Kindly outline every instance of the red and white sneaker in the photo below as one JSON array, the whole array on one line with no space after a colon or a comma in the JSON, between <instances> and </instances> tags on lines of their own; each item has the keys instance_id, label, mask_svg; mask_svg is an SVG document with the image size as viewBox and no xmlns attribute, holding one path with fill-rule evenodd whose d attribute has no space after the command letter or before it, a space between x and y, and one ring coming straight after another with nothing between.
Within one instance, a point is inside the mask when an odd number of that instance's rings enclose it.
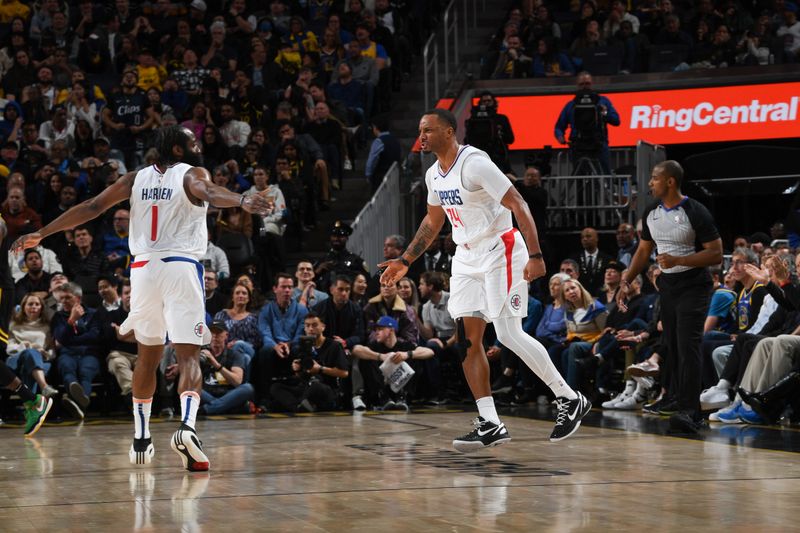
<instances>
[{"instance_id":1,"label":"red and white sneaker","mask_svg":"<svg viewBox=\"0 0 800 533\"><path fill-rule=\"evenodd\" d=\"M199 439L194 429L183 423L178 430L173 435L171 442L172 449L181 457L185 469L192 472L209 470L209 461L202 448L202 443Z\"/></svg>"}]
</instances>

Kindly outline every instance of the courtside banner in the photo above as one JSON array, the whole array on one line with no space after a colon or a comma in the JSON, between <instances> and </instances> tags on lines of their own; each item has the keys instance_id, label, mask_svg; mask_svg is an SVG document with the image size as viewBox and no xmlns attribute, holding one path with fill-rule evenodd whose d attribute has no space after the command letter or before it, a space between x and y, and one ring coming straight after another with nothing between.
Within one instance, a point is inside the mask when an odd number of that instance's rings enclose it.
<instances>
[{"instance_id":1,"label":"courtside banner","mask_svg":"<svg viewBox=\"0 0 800 533\"><path fill-rule=\"evenodd\" d=\"M800 82L638 92L601 93L609 98L620 115L621 123L619 127L609 127L610 146L634 146L640 139L657 144L697 143L800 137ZM509 147L514 150L540 149L547 145L562 147L554 138L554 126L564 105L572 99L573 95L554 96L498 96L498 112L509 116L515 136L515 143Z\"/></svg>"}]
</instances>

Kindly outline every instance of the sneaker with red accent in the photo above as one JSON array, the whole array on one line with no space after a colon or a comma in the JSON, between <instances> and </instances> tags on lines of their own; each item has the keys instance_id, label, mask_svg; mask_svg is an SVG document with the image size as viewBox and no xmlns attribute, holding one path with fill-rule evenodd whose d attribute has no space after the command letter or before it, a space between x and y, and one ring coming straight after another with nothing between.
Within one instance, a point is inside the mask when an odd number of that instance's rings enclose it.
<instances>
[{"instance_id":1,"label":"sneaker with red accent","mask_svg":"<svg viewBox=\"0 0 800 533\"><path fill-rule=\"evenodd\" d=\"M196 431L192 428L185 424L181 424L180 428L174 433L171 442L171 447L181 458L185 469L192 472L199 471L208 471L210 466L208 458L204 453L202 447L202 443L197 436Z\"/></svg>"}]
</instances>

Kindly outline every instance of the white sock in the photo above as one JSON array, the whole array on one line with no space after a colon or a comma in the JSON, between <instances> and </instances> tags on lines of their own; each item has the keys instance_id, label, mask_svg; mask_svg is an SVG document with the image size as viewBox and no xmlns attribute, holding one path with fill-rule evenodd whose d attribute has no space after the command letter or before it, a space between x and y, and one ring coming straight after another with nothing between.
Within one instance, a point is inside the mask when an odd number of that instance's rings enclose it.
<instances>
[{"instance_id":1,"label":"white sock","mask_svg":"<svg viewBox=\"0 0 800 533\"><path fill-rule=\"evenodd\" d=\"M626 383L625 389L623 393L627 396L634 394L634 391L637 390L637 382L632 379L628 379Z\"/></svg>"},{"instance_id":2,"label":"white sock","mask_svg":"<svg viewBox=\"0 0 800 533\"><path fill-rule=\"evenodd\" d=\"M521 319L517 317L510 317L497 319L493 321L498 339L502 344L514 352L552 391L556 397L562 397L572 400L578 397L574 390L566 383L551 360L545 348L535 339L526 334L521 326Z\"/></svg>"},{"instance_id":3,"label":"white sock","mask_svg":"<svg viewBox=\"0 0 800 533\"><path fill-rule=\"evenodd\" d=\"M731 387L731 383L728 381L724 379L720 379L717 385L717 388L720 389L725 390L729 390Z\"/></svg>"},{"instance_id":4,"label":"white sock","mask_svg":"<svg viewBox=\"0 0 800 533\"><path fill-rule=\"evenodd\" d=\"M480 416L485 419L496 424L501 424L497 413L492 395L477 399L476 402Z\"/></svg>"},{"instance_id":5,"label":"white sock","mask_svg":"<svg viewBox=\"0 0 800 533\"><path fill-rule=\"evenodd\" d=\"M133 413L135 425L135 438L140 439L150 438L149 425L152 403L152 398L144 399L133 398Z\"/></svg>"},{"instance_id":6,"label":"white sock","mask_svg":"<svg viewBox=\"0 0 800 533\"><path fill-rule=\"evenodd\" d=\"M194 429L196 421L197 412L200 405L200 397L198 393L193 391L185 391L180 395L181 411L181 422Z\"/></svg>"}]
</instances>

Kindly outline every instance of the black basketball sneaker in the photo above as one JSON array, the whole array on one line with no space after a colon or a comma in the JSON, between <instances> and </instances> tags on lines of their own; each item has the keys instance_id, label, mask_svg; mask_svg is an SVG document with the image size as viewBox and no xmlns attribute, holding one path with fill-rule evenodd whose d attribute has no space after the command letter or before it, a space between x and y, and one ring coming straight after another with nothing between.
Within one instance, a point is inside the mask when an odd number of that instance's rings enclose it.
<instances>
[{"instance_id":1,"label":"black basketball sneaker","mask_svg":"<svg viewBox=\"0 0 800 533\"><path fill-rule=\"evenodd\" d=\"M474 429L467 434L453 440L453 445L456 450L465 453L488 447L496 446L510 441L511 438L504 424L496 424L479 416L473 420Z\"/></svg>"},{"instance_id":2,"label":"black basketball sneaker","mask_svg":"<svg viewBox=\"0 0 800 533\"><path fill-rule=\"evenodd\" d=\"M556 399L557 415L556 424L550 437L550 441L555 442L565 439L572 435L579 428L582 418L590 411L592 404L579 392L577 392L577 398L572 400L562 397Z\"/></svg>"}]
</instances>

